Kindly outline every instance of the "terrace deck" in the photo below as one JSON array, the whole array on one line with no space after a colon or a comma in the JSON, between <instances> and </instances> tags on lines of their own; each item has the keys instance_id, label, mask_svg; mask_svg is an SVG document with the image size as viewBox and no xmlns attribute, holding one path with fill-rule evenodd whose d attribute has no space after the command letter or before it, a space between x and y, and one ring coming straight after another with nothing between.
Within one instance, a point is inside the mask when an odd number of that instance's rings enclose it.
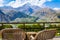
<instances>
[{"instance_id":1,"label":"terrace deck","mask_svg":"<svg viewBox=\"0 0 60 40\"><path fill-rule=\"evenodd\" d=\"M58 37L59 36L55 37L51 40L60 40L60 36ZM31 35L36 34L37 34L37 32L25 32L28 34L33 34ZM0 34L0 40L2 40L1 33Z\"/></svg>"},{"instance_id":2,"label":"terrace deck","mask_svg":"<svg viewBox=\"0 0 60 40\"><path fill-rule=\"evenodd\" d=\"M59 36L58 38L54 38L51 40L60 40ZM2 40L1 37L0 40Z\"/></svg>"}]
</instances>

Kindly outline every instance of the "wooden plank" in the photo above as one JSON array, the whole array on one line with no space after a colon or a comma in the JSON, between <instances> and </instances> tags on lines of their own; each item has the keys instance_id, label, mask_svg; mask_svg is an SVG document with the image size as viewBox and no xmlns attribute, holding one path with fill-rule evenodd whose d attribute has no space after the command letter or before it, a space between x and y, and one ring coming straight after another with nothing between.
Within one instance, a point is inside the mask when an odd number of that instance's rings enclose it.
<instances>
[{"instance_id":1,"label":"wooden plank","mask_svg":"<svg viewBox=\"0 0 60 40\"><path fill-rule=\"evenodd\" d=\"M11 23L0 23L1 24L34 24L45 23L60 23L60 22L13 22Z\"/></svg>"}]
</instances>

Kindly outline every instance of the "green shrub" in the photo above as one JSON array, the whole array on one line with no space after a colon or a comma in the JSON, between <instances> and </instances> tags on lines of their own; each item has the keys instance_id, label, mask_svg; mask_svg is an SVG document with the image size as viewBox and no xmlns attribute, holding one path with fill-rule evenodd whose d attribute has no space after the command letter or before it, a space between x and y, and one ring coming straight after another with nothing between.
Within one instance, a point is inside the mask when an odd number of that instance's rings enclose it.
<instances>
[{"instance_id":1,"label":"green shrub","mask_svg":"<svg viewBox=\"0 0 60 40\"><path fill-rule=\"evenodd\" d=\"M21 24L17 27L20 28L25 28L23 24Z\"/></svg>"},{"instance_id":2,"label":"green shrub","mask_svg":"<svg viewBox=\"0 0 60 40\"><path fill-rule=\"evenodd\" d=\"M25 25L25 28L30 29L32 26L33 25Z\"/></svg>"},{"instance_id":3,"label":"green shrub","mask_svg":"<svg viewBox=\"0 0 60 40\"><path fill-rule=\"evenodd\" d=\"M19 25L18 28L21 28L26 31L39 31L44 29L45 27L41 25L37 24L29 24L25 25Z\"/></svg>"},{"instance_id":4,"label":"green shrub","mask_svg":"<svg viewBox=\"0 0 60 40\"><path fill-rule=\"evenodd\" d=\"M49 27L53 28L57 26L55 25L49 25Z\"/></svg>"},{"instance_id":5,"label":"green shrub","mask_svg":"<svg viewBox=\"0 0 60 40\"><path fill-rule=\"evenodd\" d=\"M60 27L60 23L59 25L56 25L56 27Z\"/></svg>"},{"instance_id":6,"label":"green shrub","mask_svg":"<svg viewBox=\"0 0 60 40\"><path fill-rule=\"evenodd\" d=\"M4 29L4 27L2 26L0 26L0 30Z\"/></svg>"},{"instance_id":7,"label":"green shrub","mask_svg":"<svg viewBox=\"0 0 60 40\"><path fill-rule=\"evenodd\" d=\"M14 28L10 25L3 25L4 28Z\"/></svg>"},{"instance_id":8,"label":"green shrub","mask_svg":"<svg viewBox=\"0 0 60 40\"><path fill-rule=\"evenodd\" d=\"M57 32L60 33L60 28L57 28Z\"/></svg>"},{"instance_id":9,"label":"green shrub","mask_svg":"<svg viewBox=\"0 0 60 40\"><path fill-rule=\"evenodd\" d=\"M0 30L4 29L5 28L14 28L10 25L2 25L4 26L0 26Z\"/></svg>"}]
</instances>

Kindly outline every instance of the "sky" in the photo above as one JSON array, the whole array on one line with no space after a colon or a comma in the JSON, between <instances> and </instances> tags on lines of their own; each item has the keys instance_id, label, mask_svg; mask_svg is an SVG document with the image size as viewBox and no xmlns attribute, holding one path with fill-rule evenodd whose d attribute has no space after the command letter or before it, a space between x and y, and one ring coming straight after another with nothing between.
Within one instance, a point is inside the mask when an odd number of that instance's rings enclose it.
<instances>
[{"instance_id":1,"label":"sky","mask_svg":"<svg viewBox=\"0 0 60 40\"><path fill-rule=\"evenodd\" d=\"M60 0L0 0L0 7L6 6L10 6L14 8L17 8L23 6L25 4L30 3L31 5L35 5L41 7L47 7L52 8L56 10L60 9Z\"/></svg>"}]
</instances>

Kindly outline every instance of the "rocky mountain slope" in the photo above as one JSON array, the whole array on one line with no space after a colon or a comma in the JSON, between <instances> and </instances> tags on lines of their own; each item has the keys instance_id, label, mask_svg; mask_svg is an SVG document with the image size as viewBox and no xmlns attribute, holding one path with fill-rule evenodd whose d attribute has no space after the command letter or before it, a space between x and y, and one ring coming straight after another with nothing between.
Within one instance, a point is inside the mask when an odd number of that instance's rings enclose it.
<instances>
[{"instance_id":1,"label":"rocky mountain slope","mask_svg":"<svg viewBox=\"0 0 60 40\"><path fill-rule=\"evenodd\" d=\"M60 12L59 11L48 8L41 8L37 6L33 6L29 4L26 4L21 7L17 8L7 7L9 6L5 7L7 6L3 7L0 7L0 22L59 22L60 20Z\"/></svg>"}]
</instances>

